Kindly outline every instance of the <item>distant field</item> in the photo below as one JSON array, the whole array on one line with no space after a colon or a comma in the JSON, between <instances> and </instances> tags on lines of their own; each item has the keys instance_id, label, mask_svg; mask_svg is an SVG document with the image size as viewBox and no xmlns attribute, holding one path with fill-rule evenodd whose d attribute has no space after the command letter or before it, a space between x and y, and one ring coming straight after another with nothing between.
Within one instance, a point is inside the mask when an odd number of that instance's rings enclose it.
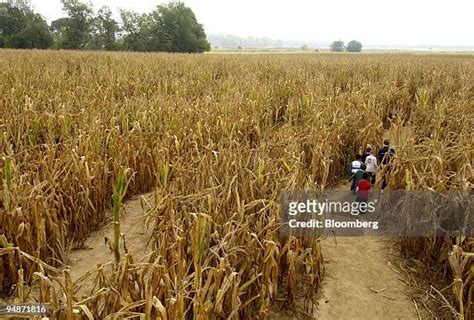
<instances>
[{"instance_id":1,"label":"distant field","mask_svg":"<svg viewBox=\"0 0 474 320\"><path fill-rule=\"evenodd\" d=\"M361 53L339 52L332 52L327 48L311 48L307 50L303 50L300 48L245 48L241 49L235 48L219 48L217 49L213 49L205 54L228 54L232 53L236 54L241 53L260 53L264 54L271 53L279 54L286 53L291 54L295 53L300 54L372 54L418 54L435 55L439 54L444 55L474 55L474 50L437 50L395 49L375 49L365 48Z\"/></svg>"},{"instance_id":2,"label":"distant field","mask_svg":"<svg viewBox=\"0 0 474 320\"><path fill-rule=\"evenodd\" d=\"M368 144L380 147L385 130L392 127L394 146L400 146L402 127L409 125L413 134L400 150L389 179L389 188L473 190L474 55L470 54L351 54L305 53L250 55L221 54L190 55L178 54L112 53L1 50L0 59L1 192L0 227L0 297L17 302L33 300L50 303L54 316L73 319L73 308L100 320L111 314L121 318L133 315L174 319L227 319L267 317L278 294L290 308L301 294L312 304L323 277L323 249L318 239L279 238L279 201L280 190L326 188L347 179L347 163ZM91 273L73 284L67 272L60 271L72 248L80 248L89 234L112 219L109 209L119 214L121 198L156 190L154 204L143 203L147 223L154 228L147 257L132 256L125 252L122 239L110 243L116 254L110 258L114 269L91 266ZM459 256L449 263L447 253L455 243L468 252L474 252L473 239L419 239L402 240L404 251L423 262L449 270L464 258ZM446 272L448 280L459 279L448 298L457 310L467 315L473 275L467 268ZM93 283L86 297L78 295L83 282ZM130 180L126 195L123 187Z\"/></svg>"}]
</instances>

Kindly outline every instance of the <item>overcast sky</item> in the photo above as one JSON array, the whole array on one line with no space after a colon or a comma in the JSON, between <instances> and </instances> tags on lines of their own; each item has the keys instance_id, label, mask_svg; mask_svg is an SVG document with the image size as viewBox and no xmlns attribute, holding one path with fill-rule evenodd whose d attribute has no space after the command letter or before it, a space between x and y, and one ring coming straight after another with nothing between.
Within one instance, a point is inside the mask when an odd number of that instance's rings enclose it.
<instances>
[{"instance_id":1,"label":"overcast sky","mask_svg":"<svg viewBox=\"0 0 474 320\"><path fill-rule=\"evenodd\" d=\"M203 24L207 34L233 34L241 36L264 36L276 39L291 40L330 41L340 39L346 41L356 39L367 45L433 45L456 46L474 46L474 0L286 0L185 0L186 4L193 9L199 22ZM90 0L96 10L106 4L116 12L119 8L132 9L139 12L146 12L167 1L151 0ZM60 0L31 0L32 6L50 21L63 15Z\"/></svg>"}]
</instances>

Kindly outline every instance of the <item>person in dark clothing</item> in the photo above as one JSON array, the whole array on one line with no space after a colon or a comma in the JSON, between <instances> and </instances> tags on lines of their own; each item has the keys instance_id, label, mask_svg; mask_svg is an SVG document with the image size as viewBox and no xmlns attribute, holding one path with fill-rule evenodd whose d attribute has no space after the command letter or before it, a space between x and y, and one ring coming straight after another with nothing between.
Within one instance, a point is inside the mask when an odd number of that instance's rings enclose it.
<instances>
[{"instance_id":1,"label":"person in dark clothing","mask_svg":"<svg viewBox=\"0 0 474 320\"><path fill-rule=\"evenodd\" d=\"M389 146L390 142L387 138L383 143L383 146L379 151L377 155L378 161L378 163L383 164L388 164L390 151L390 147Z\"/></svg>"},{"instance_id":2,"label":"person in dark clothing","mask_svg":"<svg viewBox=\"0 0 474 320\"><path fill-rule=\"evenodd\" d=\"M358 171L352 175L349 181L352 181L351 188L351 192L352 190L354 194L355 192L355 190L358 183L363 177L363 174L366 173L366 167L365 163L362 163L360 169L356 170Z\"/></svg>"},{"instance_id":3,"label":"person in dark clothing","mask_svg":"<svg viewBox=\"0 0 474 320\"><path fill-rule=\"evenodd\" d=\"M381 192L385 192L384 191L387 186L387 177L390 172L391 168L391 165L395 152L394 148L390 148L390 140L386 139L383 146L379 151L377 156L379 163L387 167L386 168L384 175L382 179L383 180L381 190Z\"/></svg>"}]
</instances>

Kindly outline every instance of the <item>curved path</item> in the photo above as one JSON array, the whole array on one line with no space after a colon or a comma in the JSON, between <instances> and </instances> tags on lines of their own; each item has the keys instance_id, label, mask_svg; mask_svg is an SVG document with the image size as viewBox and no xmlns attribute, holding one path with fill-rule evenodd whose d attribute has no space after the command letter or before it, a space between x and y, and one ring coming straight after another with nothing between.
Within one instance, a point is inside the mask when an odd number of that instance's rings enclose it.
<instances>
[{"instance_id":1,"label":"curved path","mask_svg":"<svg viewBox=\"0 0 474 320\"><path fill-rule=\"evenodd\" d=\"M324 249L323 253L325 258L325 276L321 289L318 310L313 314L316 319L332 320L339 319L368 319L425 319L418 312L414 303L410 297L407 286L401 275L390 261L397 258L392 250L393 242L389 239L369 237L339 237L336 244L335 239L324 239L322 245Z\"/></svg>"}]
</instances>

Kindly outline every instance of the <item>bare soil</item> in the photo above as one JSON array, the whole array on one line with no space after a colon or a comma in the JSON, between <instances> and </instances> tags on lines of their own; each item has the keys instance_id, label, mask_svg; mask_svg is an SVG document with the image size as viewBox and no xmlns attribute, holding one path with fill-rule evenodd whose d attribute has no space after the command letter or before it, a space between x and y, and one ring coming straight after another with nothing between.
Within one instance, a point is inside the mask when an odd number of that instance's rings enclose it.
<instances>
[{"instance_id":1,"label":"bare soil","mask_svg":"<svg viewBox=\"0 0 474 320\"><path fill-rule=\"evenodd\" d=\"M363 237L340 237L336 239L324 239L322 244L324 251L326 272L321 289L318 309L313 315L318 319L416 319L427 319L419 314L409 292L402 273L395 268L391 261L396 258L393 249L393 241L385 238Z\"/></svg>"},{"instance_id":2,"label":"bare soil","mask_svg":"<svg viewBox=\"0 0 474 320\"><path fill-rule=\"evenodd\" d=\"M113 239L114 226L112 221L100 230L91 234L85 242L84 249L72 250L69 256L68 263L70 270L72 281L78 280L81 276L90 271L99 265L103 265L114 261L114 256L104 238ZM151 235L152 227L147 229L144 223L144 213L141 204L141 197L152 198L153 192L139 196L133 197L124 204L122 208L121 227L121 231L125 236L125 243L130 254L134 257L138 258L144 256L147 252L146 245ZM90 283L86 283L82 288L81 292L87 293L93 284L91 280ZM110 217L112 218L112 212L109 212Z\"/></svg>"}]
</instances>

